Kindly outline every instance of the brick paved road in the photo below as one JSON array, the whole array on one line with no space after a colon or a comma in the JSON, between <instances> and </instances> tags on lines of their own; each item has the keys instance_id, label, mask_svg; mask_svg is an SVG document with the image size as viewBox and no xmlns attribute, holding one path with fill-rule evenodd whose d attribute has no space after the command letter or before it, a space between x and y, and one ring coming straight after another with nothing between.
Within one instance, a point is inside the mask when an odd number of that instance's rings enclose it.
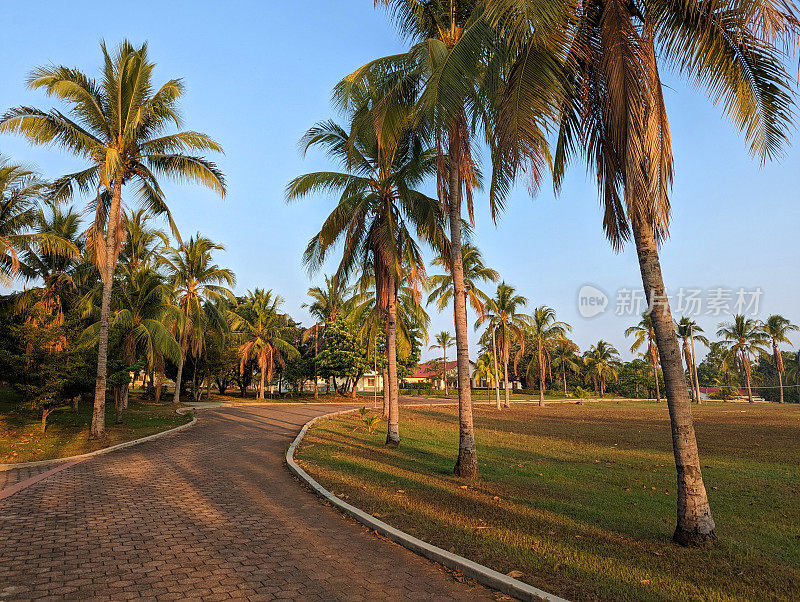
<instances>
[{"instance_id":1,"label":"brick paved road","mask_svg":"<svg viewBox=\"0 0 800 602\"><path fill-rule=\"evenodd\" d=\"M116 600L137 598L182 599L187 597L273 599L492 599L491 592L458 583L437 566L374 535L321 502L297 483L283 464L284 452L301 425L313 416L330 411L331 407L305 405L200 410L200 422L191 429L77 464L0 501L0 599L57 598L103 598Z\"/></svg>"}]
</instances>

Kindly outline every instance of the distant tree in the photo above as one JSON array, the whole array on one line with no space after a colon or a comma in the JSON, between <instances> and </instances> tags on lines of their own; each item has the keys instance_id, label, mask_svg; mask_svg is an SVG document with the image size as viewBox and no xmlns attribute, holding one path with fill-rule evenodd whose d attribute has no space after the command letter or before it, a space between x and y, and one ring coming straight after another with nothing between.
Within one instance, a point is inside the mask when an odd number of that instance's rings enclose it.
<instances>
[{"instance_id":1,"label":"distant tree","mask_svg":"<svg viewBox=\"0 0 800 602\"><path fill-rule=\"evenodd\" d=\"M587 377L592 379L596 390L602 398L605 394L608 381L616 381L619 374L619 353L613 345L606 341L601 339L597 344L591 346L589 350L583 355L583 361L587 368Z\"/></svg>"},{"instance_id":2,"label":"distant tree","mask_svg":"<svg viewBox=\"0 0 800 602\"><path fill-rule=\"evenodd\" d=\"M696 324L696 322L687 317L683 316L679 321L675 323L676 332L682 344L684 359L689 376L693 400L697 403L701 403L699 387L696 371L695 340L707 346L709 345L709 341L702 333L703 329Z\"/></svg>"},{"instance_id":3,"label":"distant tree","mask_svg":"<svg viewBox=\"0 0 800 602\"><path fill-rule=\"evenodd\" d=\"M534 357L527 370L537 374L539 383L539 405L544 406L545 377L551 366L553 352L560 341L565 341L567 334L572 329L569 324L556 320L555 310L547 306L543 305L536 308L533 313L526 334L534 351ZM565 397L566 395L566 378L564 374Z\"/></svg>"},{"instance_id":4,"label":"distant tree","mask_svg":"<svg viewBox=\"0 0 800 602\"><path fill-rule=\"evenodd\" d=\"M717 336L723 337L724 343L732 355L735 364L739 369L744 379L747 390L749 403L753 403L752 388L752 361L756 360L758 355L765 352L764 345L768 344L768 337L762 330L759 322L739 314L734 316L732 321L720 323Z\"/></svg>"},{"instance_id":5,"label":"distant tree","mask_svg":"<svg viewBox=\"0 0 800 602\"><path fill-rule=\"evenodd\" d=\"M499 279L499 273L495 270L484 265L482 256L479 249L473 245L466 244L462 245L462 258L463 264L465 293L470 304L477 315L483 314L488 295L479 288L480 283L496 283ZM446 309L452 299L453 292L452 279L449 255L440 253L433 261L433 265L444 268L448 273L431 276L428 281L430 292L427 303L436 302L436 306L439 311Z\"/></svg>"},{"instance_id":6,"label":"distant tree","mask_svg":"<svg viewBox=\"0 0 800 602\"><path fill-rule=\"evenodd\" d=\"M779 400L780 403L784 403L783 378L785 372L785 368L782 355L779 348L780 344L791 344L788 336L789 332L798 331L798 327L781 315L770 315L762 325L762 329L772 346L772 354L774 363L778 378L780 395Z\"/></svg>"},{"instance_id":7,"label":"distant tree","mask_svg":"<svg viewBox=\"0 0 800 602\"><path fill-rule=\"evenodd\" d=\"M317 358L317 367L319 375L333 377L336 384L336 379L344 379L339 392L343 394L352 386L352 396L355 396L355 385L359 379L369 367L365 348L357 343L355 334L345 321L341 320L326 324L326 346Z\"/></svg>"},{"instance_id":8,"label":"distant tree","mask_svg":"<svg viewBox=\"0 0 800 602\"><path fill-rule=\"evenodd\" d=\"M447 331L441 331L435 335L434 339L437 343L428 348L432 350L437 349L442 351L442 360L441 369L442 379L444 383L445 395L448 395L448 389L447 382L448 378L447 369L447 349L451 347L455 344L455 338Z\"/></svg>"},{"instance_id":9,"label":"distant tree","mask_svg":"<svg viewBox=\"0 0 800 602\"><path fill-rule=\"evenodd\" d=\"M656 336L651 313L645 312L638 324L625 330L625 337L634 335L634 341L631 347L631 351L638 351L642 346L646 346L646 356L649 360L652 367L657 401L661 402L658 370L659 360L659 354L656 342Z\"/></svg>"}]
</instances>

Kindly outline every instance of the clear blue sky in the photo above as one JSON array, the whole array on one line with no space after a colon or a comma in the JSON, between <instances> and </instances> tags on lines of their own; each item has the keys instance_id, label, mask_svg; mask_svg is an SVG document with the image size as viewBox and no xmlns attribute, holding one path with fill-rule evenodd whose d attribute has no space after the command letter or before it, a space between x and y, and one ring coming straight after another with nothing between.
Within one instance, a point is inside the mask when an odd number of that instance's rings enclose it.
<instances>
[{"instance_id":1,"label":"clear blue sky","mask_svg":"<svg viewBox=\"0 0 800 602\"><path fill-rule=\"evenodd\" d=\"M53 104L40 93L28 91L24 83L30 68L51 62L70 65L96 75L100 65L99 39L113 45L126 36L135 43L148 40L157 82L183 76L188 88L183 104L186 127L209 133L222 143L227 153L218 161L229 179L229 196L222 202L200 187L167 185L169 201L182 232L200 231L228 247L218 260L237 272L239 294L253 287L273 288L286 298L286 310L299 319L308 320L300 306L311 281L300 264L301 253L335 199L322 197L287 207L282 198L287 181L302 172L329 167L323 156L299 157L296 141L313 122L333 116L328 99L334 82L371 58L399 51L404 47L384 13L375 10L371 0L313 0L301 3L182 1L140 1L134 6L73 0L5 4L4 9L3 58L0 62L0 108L26 104L48 109ZM795 146L780 162L761 166L749 156L741 138L701 94L666 73L665 82L676 159L672 235L661 251L667 289L763 289L759 317L778 312L800 323L800 153ZM547 185L533 201L522 184L513 194L507 212L496 228L490 221L483 194L478 196L476 241L488 262L535 305L548 304L574 326L574 338L583 348L603 337L629 356L622 330L636 320L614 315L614 295L619 288L640 289L641 281L633 248L615 255L604 238L596 192L582 165L575 165L558 200ZM52 178L82 165L57 150L33 148L20 139L0 137L0 152L16 160L37 165L44 175ZM587 282L598 286L612 296L607 312L588 321L577 313L577 290ZM451 315L433 311L432 332L453 327ZM711 334L724 316L700 316L697 321Z\"/></svg>"}]
</instances>

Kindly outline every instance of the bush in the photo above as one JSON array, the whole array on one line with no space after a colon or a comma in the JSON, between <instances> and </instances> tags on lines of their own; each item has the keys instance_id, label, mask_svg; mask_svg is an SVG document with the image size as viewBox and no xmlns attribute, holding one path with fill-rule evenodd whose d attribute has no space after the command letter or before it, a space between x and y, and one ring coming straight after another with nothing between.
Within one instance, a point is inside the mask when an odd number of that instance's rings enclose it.
<instances>
[{"instance_id":1,"label":"bush","mask_svg":"<svg viewBox=\"0 0 800 602\"><path fill-rule=\"evenodd\" d=\"M578 385L575 389L573 394L575 398L581 399L585 399L591 397L592 393L590 391L583 388Z\"/></svg>"},{"instance_id":2,"label":"bush","mask_svg":"<svg viewBox=\"0 0 800 602\"><path fill-rule=\"evenodd\" d=\"M402 389L404 391L410 392L421 391L431 391L432 387L431 383L423 381L424 382L409 383L405 383Z\"/></svg>"}]
</instances>

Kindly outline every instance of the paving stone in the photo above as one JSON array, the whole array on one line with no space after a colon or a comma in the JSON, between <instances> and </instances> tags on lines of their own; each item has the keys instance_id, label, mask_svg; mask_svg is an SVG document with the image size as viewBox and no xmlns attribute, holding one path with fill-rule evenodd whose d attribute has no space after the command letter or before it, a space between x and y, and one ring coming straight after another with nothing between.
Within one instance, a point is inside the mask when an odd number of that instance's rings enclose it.
<instances>
[{"instance_id":1,"label":"paving stone","mask_svg":"<svg viewBox=\"0 0 800 602\"><path fill-rule=\"evenodd\" d=\"M314 416L331 411L331 407L311 404L198 410L200 421L193 428L85 461L53 474L0 502L0 596L4 599L199 599L384 600L401 598L454 600L493 599L492 591L456 582L440 567L372 534L326 505L300 486L284 466L285 450L300 427ZM0 472L0 488L19 482L46 469L32 468Z\"/></svg>"}]
</instances>

